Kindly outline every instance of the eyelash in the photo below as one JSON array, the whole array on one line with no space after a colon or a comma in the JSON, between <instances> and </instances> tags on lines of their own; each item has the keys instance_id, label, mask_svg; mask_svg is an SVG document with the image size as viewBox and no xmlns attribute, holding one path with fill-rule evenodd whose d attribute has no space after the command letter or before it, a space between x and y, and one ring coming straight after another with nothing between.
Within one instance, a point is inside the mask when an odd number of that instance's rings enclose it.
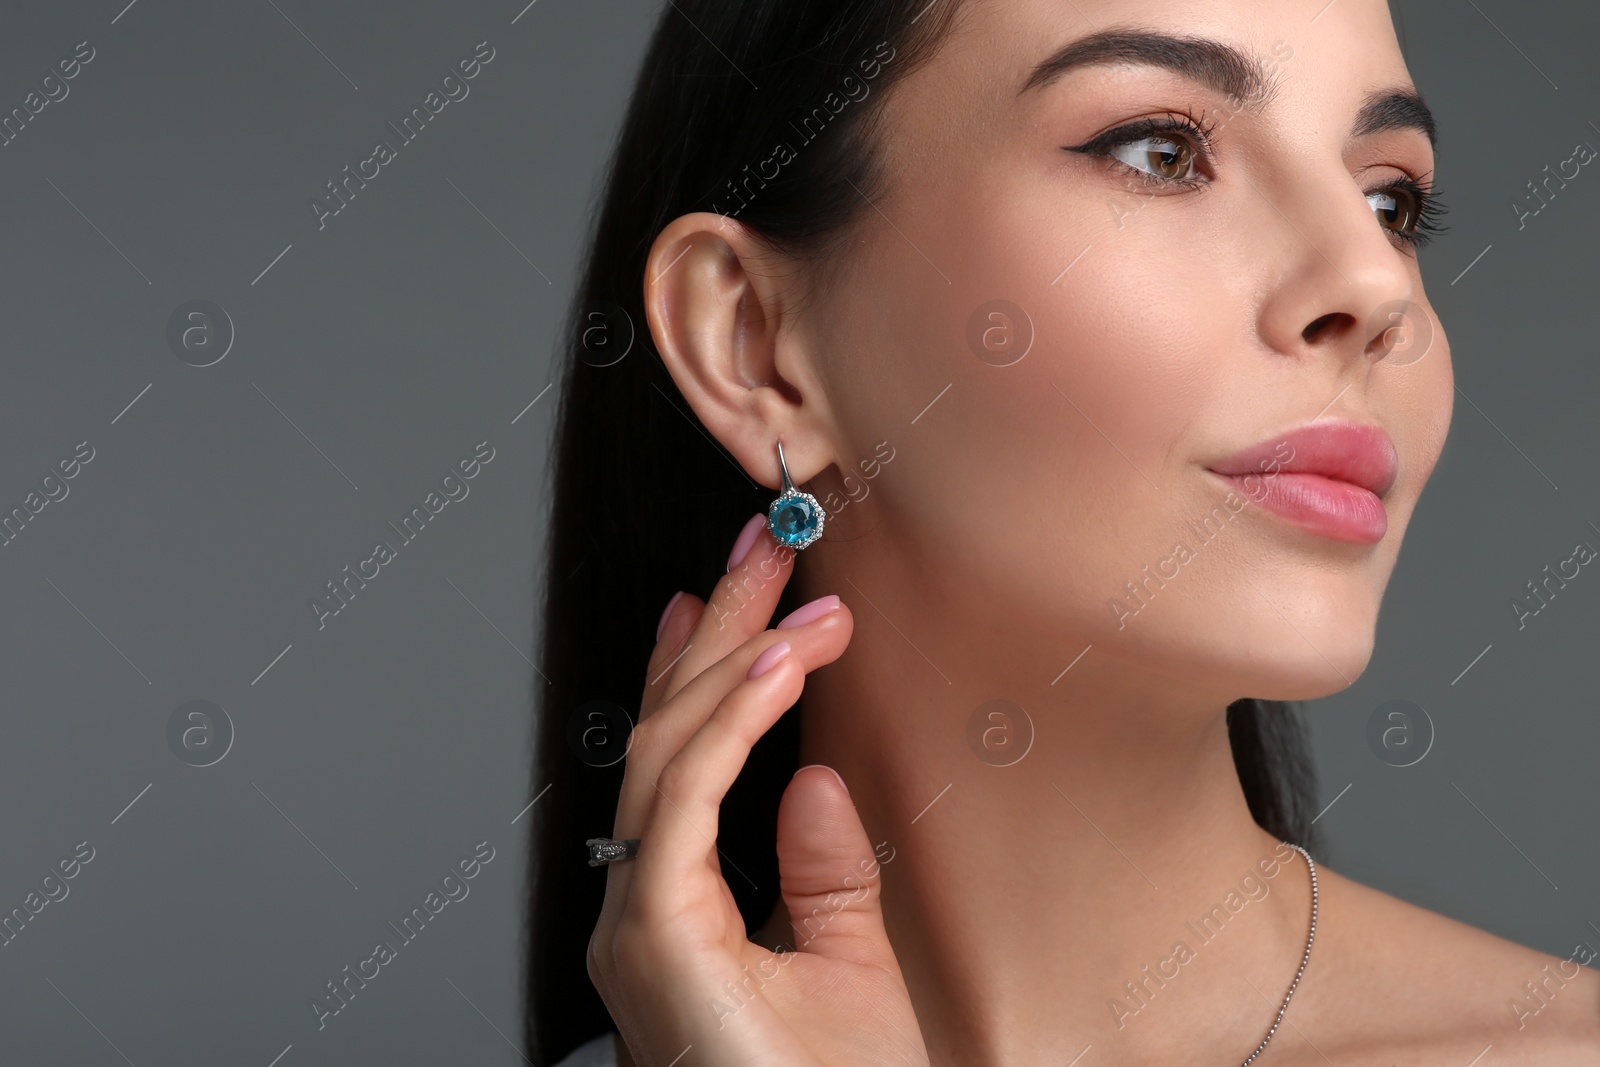
<instances>
[{"instance_id":1,"label":"eyelash","mask_svg":"<svg viewBox=\"0 0 1600 1067\"><path fill-rule=\"evenodd\" d=\"M1130 165L1110 155L1110 150L1151 138L1172 139L1169 135L1175 134L1184 139L1197 157L1209 163L1213 153L1212 140L1219 123L1206 124L1203 112L1200 121L1180 114L1142 119L1108 131L1081 145L1065 147L1068 151L1102 157L1136 175L1151 188L1203 188L1208 180L1198 177L1171 179L1158 176ZM1424 246L1448 229L1437 220L1447 209L1438 196L1431 178L1425 175L1420 181L1407 176L1366 191L1366 196L1402 189L1416 204L1416 221L1410 233L1382 227L1404 244L1414 249Z\"/></svg>"},{"instance_id":2,"label":"eyelash","mask_svg":"<svg viewBox=\"0 0 1600 1067\"><path fill-rule=\"evenodd\" d=\"M1439 217L1447 212L1447 208L1439 198L1430 175L1425 175L1419 180L1406 176L1369 191L1367 195L1398 189L1404 190L1411 195L1416 205L1417 220L1411 234L1390 230L1398 238L1415 249L1426 245L1436 237L1450 229L1438 221Z\"/></svg>"}]
</instances>

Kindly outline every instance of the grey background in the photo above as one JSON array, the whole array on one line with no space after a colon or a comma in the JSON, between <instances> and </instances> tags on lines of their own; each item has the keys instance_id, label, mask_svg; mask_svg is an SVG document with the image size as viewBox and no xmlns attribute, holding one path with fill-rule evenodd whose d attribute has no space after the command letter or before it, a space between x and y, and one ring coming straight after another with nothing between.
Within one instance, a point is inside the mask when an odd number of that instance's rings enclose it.
<instances>
[{"instance_id":1,"label":"grey background","mask_svg":"<svg viewBox=\"0 0 1600 1067\"><path fill-rule=\"evenodd\" d=\"M0 747L0 911L9 912L82 840L96 855L0 955L0 1060L60 1064L426 1062L519 1063L523 812L541 787L527 776L537 563L544 539L553 352L596 182L658 5L607 0L445 3L116 1L8 7L0 44L0 111L10 111L82 39L97 55L0 155L4 208L0 502L9 511L85 439L96 456L0 555L5 742ZM1600 547L1594 249L1600 181L1589 166L1519 232L1511 203L1581 140L1600 148L1600 86L1592 54L1600 13L1551 2L1407 0L1401 18L1412 72L1442 122L1439 180L1453 230L1423 253L1430 296L1450 333L1460 391L1450 441L1412 527L1383 613L1376 661L1352 689L1312 708L1329 862L1353 878L1563 957L1581 938L1600 945L1595 637L1600 633L1600 578L1589 567L1519 633L1508 602L1581 539ZM453 903L320 1032L308 1003L483 840L497 853ZM320 631L308 603L485 439L497 455L416 539ZM321 231L307 204L485 39L496 57ZM1396 769L1374 756L1364 730L1373 708L1399 697L1427 708L1437 736L1421 763ZM202 769L180 762L166 741L173 709L198 698L224 707L237 735L224 759ZM168 316L194 298L221 304L237 333L225 359L199 369L167 347Z\"/></svg>"}]
</instances>

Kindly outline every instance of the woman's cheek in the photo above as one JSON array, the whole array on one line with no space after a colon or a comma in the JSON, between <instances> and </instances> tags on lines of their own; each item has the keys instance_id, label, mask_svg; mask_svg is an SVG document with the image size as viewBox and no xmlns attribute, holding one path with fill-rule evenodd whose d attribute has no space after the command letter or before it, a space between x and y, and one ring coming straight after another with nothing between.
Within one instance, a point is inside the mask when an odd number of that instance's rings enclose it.
<instances>
[{"instance_id":1,"label":"woman's cheek","mask_svg":"<svg viewBox=\"0 0 1600 1067\"><path fill-rule=\"evenodd\" d=\"M1171 291L1156 296L1141 285L1118 286L1113 273L1101 287L1057 308L1048 336L1060 339L1051 350L1057 387L1073 401L1066 408L1076 418L1073 403L1124 453L1166 454L1175 438L1202 415L1209 400L1225 386L1220 349L1236 346L1210 322L1195 322L1197 305L1184 306Z\"/></svg>"},{"instance_id":2,"label":"woman's cheek","mask_svg":"<svg viewBox=\"0 0 1600 1067\"><path fill-rule=\"evenodd\" d=\"M1455 395L1453 370L1449 345L1442 331L1438 329L1425 355L1412 363L1387 369L1387 381L1379 381L1375 388L1381 397L1387 393L1388 403L1378 403L1376 414L1390 429L1400 452L1400 481L1410 483L1414 496L1419 495L1440 459L1452 420ZM1381 361L1377 368L1383 372Z\"/></svg>"}]
</instances>

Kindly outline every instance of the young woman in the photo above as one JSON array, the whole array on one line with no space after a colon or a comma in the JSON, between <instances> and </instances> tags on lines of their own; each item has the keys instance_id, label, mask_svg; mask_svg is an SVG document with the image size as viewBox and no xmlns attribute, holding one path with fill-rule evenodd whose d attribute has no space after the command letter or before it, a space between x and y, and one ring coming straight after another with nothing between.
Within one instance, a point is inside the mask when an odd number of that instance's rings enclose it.
<instances>
[{"instance_id":1,"label":"young woman","mask_svg":"<svg viewBox=\"0 0 1600 1067\"><path fill-rule=\"evenodd\" d=\"M1312 862L1313 787L1295 702L1344 690L1363 672L1403 533L1444 444L1454 396L1448 344L1424 294L1417 251L1434 227L1434 122L1408 75L1384 0L676 0L664 8L609 173L574 318L562 396L544 624L526 1037L534 1063L633 1065L1436 1064L1600 1064L1600 983L1583 944L1561 957L1534 951L1369 889Z\"/></svg>"}]
</instances>

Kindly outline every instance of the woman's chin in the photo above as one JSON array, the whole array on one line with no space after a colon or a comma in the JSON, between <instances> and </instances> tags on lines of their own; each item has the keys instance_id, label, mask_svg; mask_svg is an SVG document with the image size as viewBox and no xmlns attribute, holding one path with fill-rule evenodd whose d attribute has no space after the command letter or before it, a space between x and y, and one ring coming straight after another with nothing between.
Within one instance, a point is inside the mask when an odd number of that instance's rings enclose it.
<instances>
[{"instance_id":1,"label":"woman's chin","mask_svg":"<svg viewBox=\"0 0 1600 1067\"><path fill-rule=\"evenodd\" d=\"M1267 659L1256 659L1237 665L1245 684L1240 688L1259 700L1306 701L1336 694L1350 688L1365 671L1371 659L1374 644L1368 641L1320 642L1321 648L1314 648L1301 641L1303 653L1281 648L1278 655Z\"/></svg>"},{"instance_id":2,"label":"woman's chin","mask_svg":"<svg viewBox=\"0 0 1600 1067\"><path fill-rule=\"evenodd\" d=\"M1283 701L1307 701L1336 694L1350 687L1365 672L1374 651L1373 628L1367 627L1344 633L1300 636L1290 630L1288 639L1249 640L1247 635L1237 632L1228 646L1170 648L1163 654L1146 646L1137 659L1151 669L1224 696L1226 702L1243 697Z\"/></svg>"}]
</instances>

